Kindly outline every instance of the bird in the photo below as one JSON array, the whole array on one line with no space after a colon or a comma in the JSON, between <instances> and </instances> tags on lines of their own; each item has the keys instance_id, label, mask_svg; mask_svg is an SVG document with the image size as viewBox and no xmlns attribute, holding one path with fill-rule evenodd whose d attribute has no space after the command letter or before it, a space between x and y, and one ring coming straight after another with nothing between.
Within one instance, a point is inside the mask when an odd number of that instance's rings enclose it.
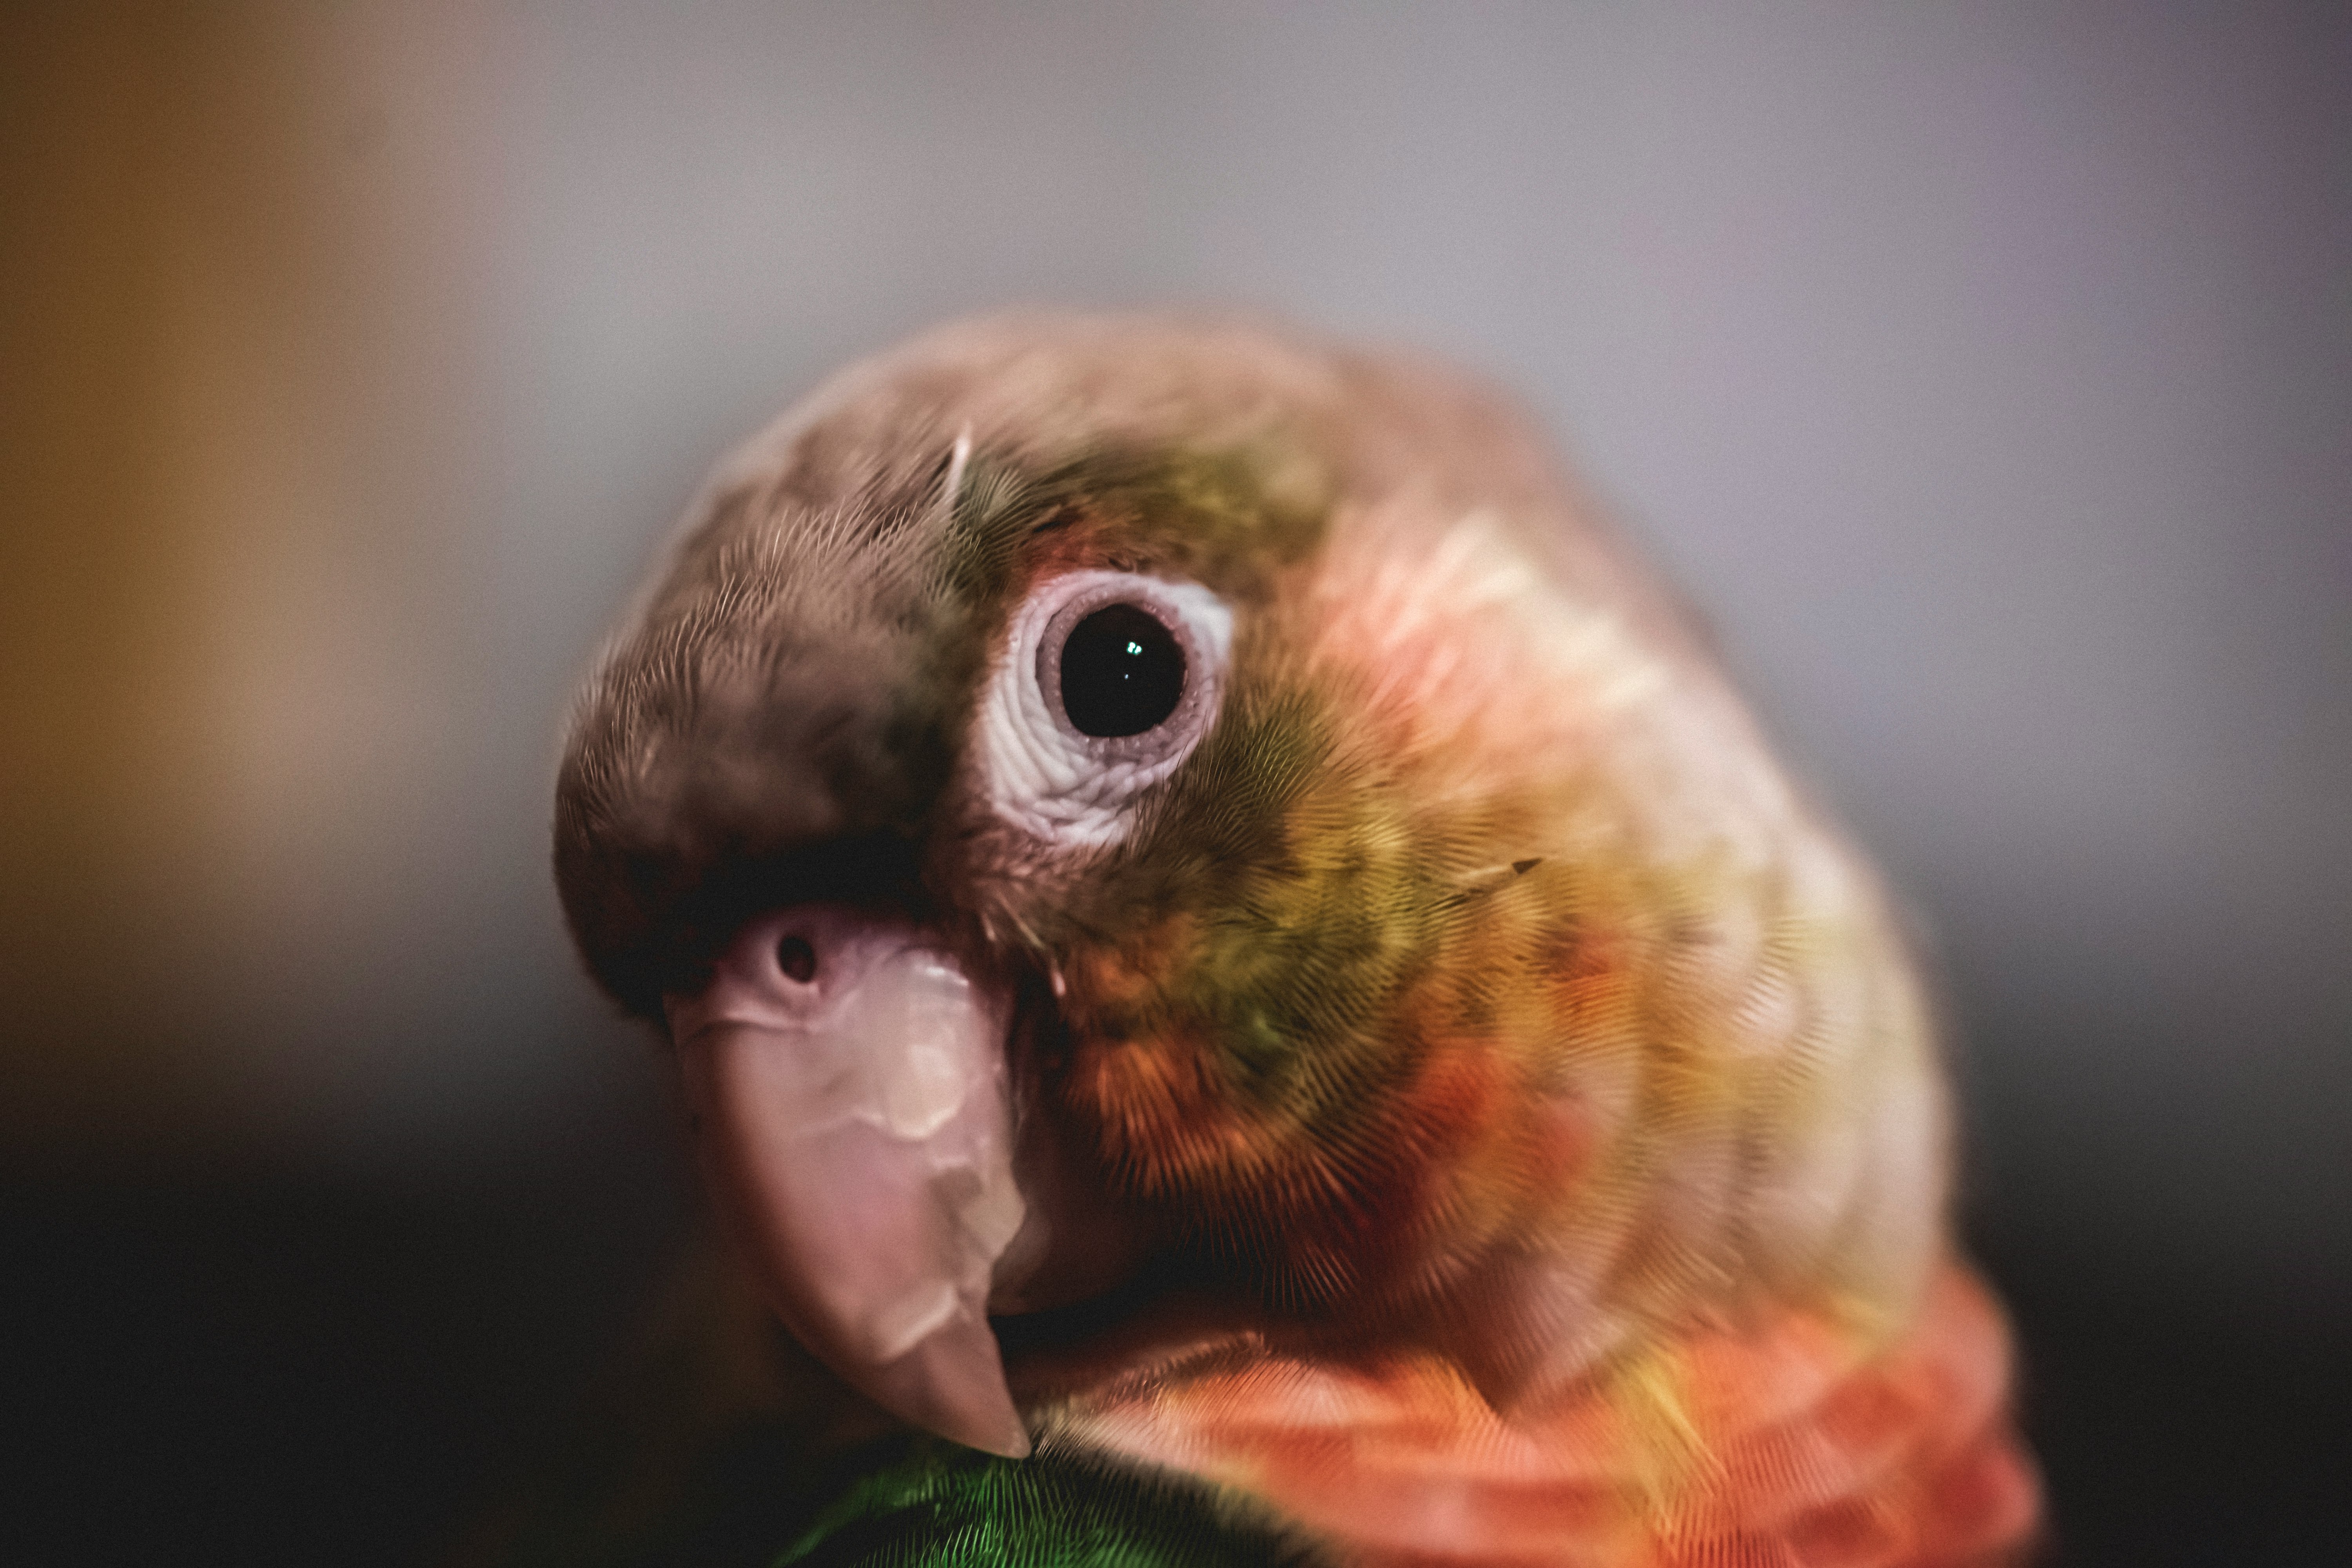
<instances>
[{"instance_id":1,"label":"bird","mask_svg":"<svg viewBox=\"0 0 2352 1568\"><path fill-rule=\"evenodd\" d=\"M2039 1540L2039 1481L2016 1425L2007 1321L1953 1237L1953 1121L1936 1009L1902 906L1767 741L1697 618L1606 521L1511 398L1446 365L1245 318L1024 310L951 322L840 372L719 466L575 700L557 778L553 868L570 931L595 983L661 1042L720 1244L679 1316L707 1348L661 1357L646 1383L699 1414L638 1421L677 1448L724 1432L726 1461L675 1456L630 1518L700 1506L648 1561L720 1560L719 1515L747 1563L1906 1566L2018 1563Z\"/></svg>"}]
</instances>

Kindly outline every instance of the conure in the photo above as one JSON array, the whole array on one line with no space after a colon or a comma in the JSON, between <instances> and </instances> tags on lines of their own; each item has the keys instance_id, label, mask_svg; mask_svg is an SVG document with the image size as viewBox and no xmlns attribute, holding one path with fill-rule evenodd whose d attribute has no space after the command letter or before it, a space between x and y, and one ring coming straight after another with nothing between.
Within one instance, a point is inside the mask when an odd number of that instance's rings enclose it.
<instances>
[{"instance_id":1,"label":"conure","mask_svg":"<svg viewBox=\"0 0 2352 1568\"><path fill-rule=\"evenodd\" d=\"M2037 1485L2010 1424L2007 1332L1948 1235L1949 1124L1931 1011L1886 893L1780 766L1688 618L1574 492L1508 403L1448 370L1232 321L1023 314L955 324L840 374L719 468L583 694L560 770L554 862L569 923L593 975L673 1051L697 1158L749 1295L814 1359L784 1374L704 1355L695 1399L732 1458L674 1464L670 1493L761 1524L730 1548L762 1563L1924 1564L2011 1562L2034 1535Z\"/></svg>"}]
</instances>

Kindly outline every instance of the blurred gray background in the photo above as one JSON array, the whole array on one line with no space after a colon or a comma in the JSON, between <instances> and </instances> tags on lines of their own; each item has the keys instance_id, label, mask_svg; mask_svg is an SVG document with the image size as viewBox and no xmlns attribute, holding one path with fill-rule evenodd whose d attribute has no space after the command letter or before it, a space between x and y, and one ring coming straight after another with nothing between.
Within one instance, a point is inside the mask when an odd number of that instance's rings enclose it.
<instances>
[{"instance_id":1,"label":"blurred gray background","mask_svg":"<svg viewBox=\"0 0 2352 1568\"><path fill-rule=\"evenodd\" d=\"M952 313L1018 302L1235 304L1448 355L1514 386L1707 615L1784 744L1876 849L1932 931L1951 999L1969 1125L1968 1225L2015 1309L2066 1563L2352 1562L2352 12L2329 5L1581 5L289 4L10 5L0 38L0 1139L2 1561L402 1563L438 1552L539 1447L637 1312L690 1221L659 1063L575 973L545 871L552 751L566 692L706 465L837 363Z\"/></svg>"}]
</instances>

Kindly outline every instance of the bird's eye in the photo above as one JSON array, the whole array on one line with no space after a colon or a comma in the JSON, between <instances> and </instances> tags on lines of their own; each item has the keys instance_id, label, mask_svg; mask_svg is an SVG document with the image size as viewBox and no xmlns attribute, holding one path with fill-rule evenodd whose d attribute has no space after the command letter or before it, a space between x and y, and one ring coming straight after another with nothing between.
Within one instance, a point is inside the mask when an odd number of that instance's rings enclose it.
<instances>
[{"instance_id":1,"label":"bird's eye","mask_svg":"<svg viewBox=\"0 0 2352 1568\"><path fill-rule=\"evenodd\" d=\"M1184 693L1187 660L1178 638L1160 618L1139 605L1120 601L1090 612L1070 627L1059 653L1060 697L1065 716L1083 735L1102 738L1129 737L1157 728L1175 712Z\"/></svg>"},{"instance_id":2,"label":"bird's eye","mask_svg":"<svg viewBox=\"0 0 2352 1568\"><path fill-rule=\"evenodd\" d=\"M1232 635L1232 613L1218 596L1197 584L1127 573L1095 570L1064 574L1039 583L1013 616L1003 659L992 680L975 732L975 752L988 795L999 814L1043 840L1076 847L1108 845L1125 836L1137 804L1181 763L1211 727L1217 712Z\"/></svg>"}]
</instances>

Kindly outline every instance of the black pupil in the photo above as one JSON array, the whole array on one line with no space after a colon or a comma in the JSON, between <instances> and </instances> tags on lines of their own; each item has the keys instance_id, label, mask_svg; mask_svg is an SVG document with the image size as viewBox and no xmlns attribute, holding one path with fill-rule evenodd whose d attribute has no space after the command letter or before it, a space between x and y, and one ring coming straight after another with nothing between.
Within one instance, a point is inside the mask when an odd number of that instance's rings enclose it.
<instances>
[{"instance_id":1,"label":"black pupil","mask_svg":"<svg viewBox=\"0 0 2352 1568\"><path fill-rule=\"evenodd\" d=\"M1161 620L1134 605L1118 602L1088 614L1071 629L1062 647L1060 666L1062 706L1071 724L1085 735L1105 738L1129 736L1148 731L1168 720L1183 696L1187 663L1181 645Z\"/></svg>"}]
</instances>

